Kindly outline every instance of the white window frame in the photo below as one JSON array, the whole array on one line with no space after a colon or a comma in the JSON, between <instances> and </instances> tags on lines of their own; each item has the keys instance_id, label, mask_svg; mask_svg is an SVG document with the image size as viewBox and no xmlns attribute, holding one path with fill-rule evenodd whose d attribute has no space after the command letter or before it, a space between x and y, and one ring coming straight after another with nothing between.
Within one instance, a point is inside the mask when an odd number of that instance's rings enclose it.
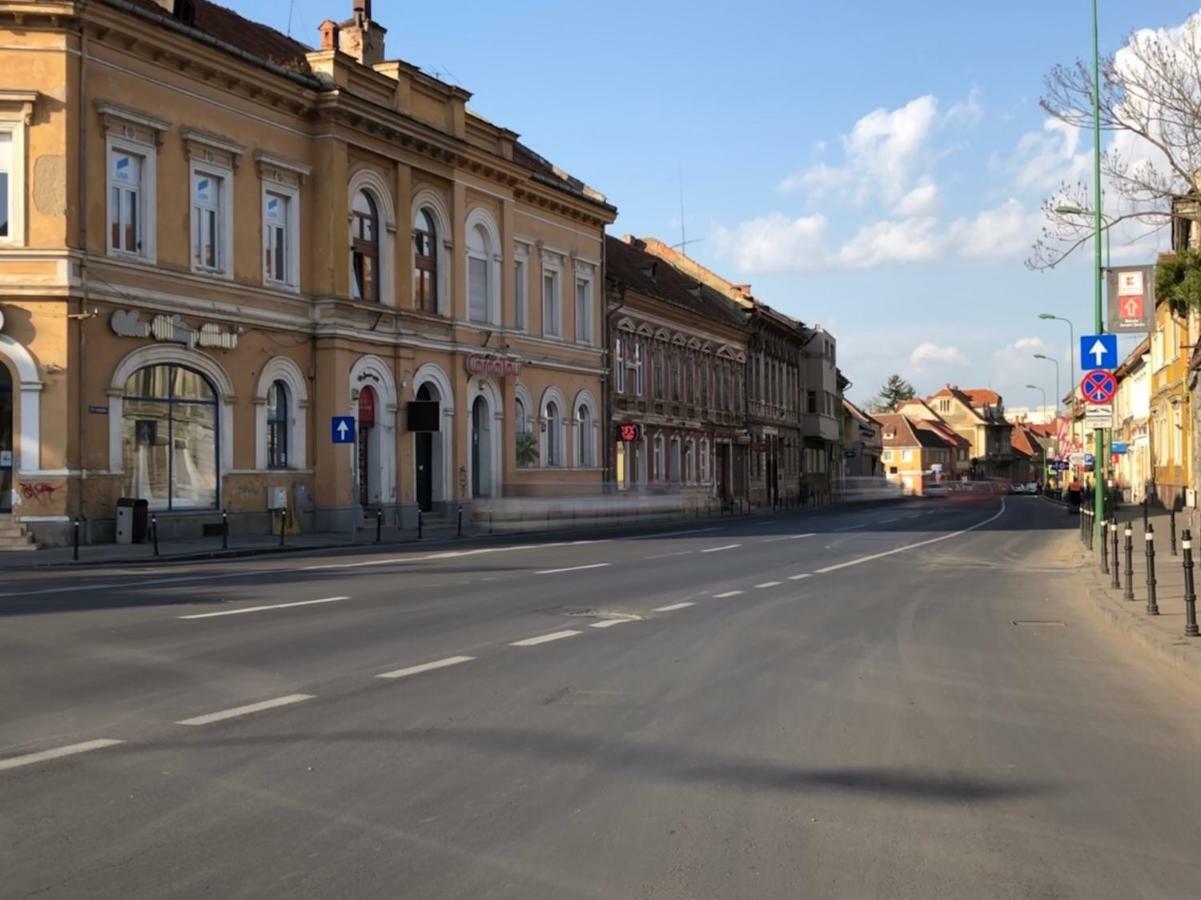
<instances>
[{"instance_id":1,"label":"white window frame","mask_svg":"<svg viewBox=\"0 0 1201 900\"><path fill-rule=\"evenodd\" d=\"M644 347L645 342L639 337L634 337L633 342L633 349L634 389L636 397L641 398L645 396L645 375L646 367Z\"/></svg>"},{"instance_id":2,"label":"white window frame","mask_svg":"<svg viewBox=\"0 0 1201 900\"><path fill-rule=\"evenodd\" d=\"M189 251L192 272L227 279L233 279L234 244L233 226L234 168L208 161L190 158L188 169ZM220 232L216 239L218 257L216 268L211 268L198 264L195 255L195 244L197 237L197 206L194 195L196 177L203 176L220 179L216 221Z\"/></svg>"},{"instance_id":3,"label":"white window frame","mask_svg":"<svg viewBox=\"0 0 1201 900\"><path fill-rule=\"evenodd\" d=\"M555 254L544 251L542 261L540 277L540 296L542 315L542 333L544 337L562 340L563 334L563 310L562 306L563 264L562 259ZM548 326L548 308L549 310L546 282L548 276L553 278L553 295L549 301L553 306L557 328L552 331Z\"/></svg>"},{"instance_id":4,"label":"white window frame","mask_svg":"<svg viewBox=\"0 0 1201 900\"><path fill-rule=\"evenodd\" d=\"M26 199L28 192L28 176L26 170L27 144L27 131L32 122L34 107L39 95L34 91L0 89L0 131L10 135L9 187L8 192L8 235L0 238L0 246L24 246L26 242Z\"/></svg>"},{"instance_id":5,"label":"white window frame","mask_svg":"<svg viewBox=\"0 0 1201 900\"><path fill-rule=\"evenodd\" d=\"M664 481L665 469L665 446L664 439L662 434L656 434L653 443L653 464L654 470L650 480L660 482Z\"/></svg>"},{"instance_id":6,"label":"white window frame","mask_svg":"<svg viewBox=\"0 0 1201 900\"><path fill-rule=\"evenodd\" d=\"M466 306L464 313L466 320L480 324L500 325L501 321L501 290L503 266L503 257L499 231L489 211L476 206L468 213L465 231L465 245L467 289L465 293ZM486 267L485 304L485 319L472 319L470 304L471 278L470 272L472 259L482 260ZM487 240L487 253L482 256L471 248L471 234L477 228L482 230Z\"/></svg>"},{"instance_id":7,"label":"white window frame","mask_svg":"<svg viewBox=\"0 0 1201 900\"><path fill-rule=\"evenodd\" d=\"M529 332L529 271L530 245L518 240L514 245L514 265L513 269L514 287L514 330L524 333Z\"/></svg>"},{"instance_id":8,"label":"white window frame","mask_svg":"<svg viewBox=\"0 0 1201 900\"><path fill-rule=\"evenodd\" d=\"M627 387L627 371L628 339L624 333L618 332L614 340L614 351L613 368L614 390L618 395L624 395Z\"/></svg>"},{"instance_id":9,"label":"white window frame","mask_svg":"<svg viewBox=\"0 0 1201 900\"><path fill-rule=\"evenodd\" d=\"M157 152L154 146L110 133L106 139L105 168L106 202L105 240L108 254L117 257L155 263L157 258L156 237L156 214ZM138 238L141 250L131 251L115 246L112 241L112 225L114 213L112 194L117 185L112 176L113 158L116 153L139 157L142 162L141 181L138 192L138 215L140 226ZM189 183L189 210L191 188Z\"/></svg>"},{"instance_id":10,"label":"white window frame","mask_svg":"<svg viewBox=\"0 0 1201 900\"><path fill-rule=\"evenodd\" d=\"M300 190L297 186L264 180L262 184L261 208L263 248L263 280L265 285L286 288L293 292L298 292L300 288L299 238L300 220ZM266 268L266 253L270 247L267 214L268 194L274 194L287 199L287 213L285 225L285 242L286 264L285 281L276 280Z\"/></svg>"},{"instance_id":11,"label":"white window frame","mask_svg":"<svg viewBox=\"0 0 1201 900\"><path fill-rule=\"evenodd\" d=\"M595 344L595 270L590 264L576 260L575 265L575 274L574 289L572 294L575 341L578 344L590 346ZM579 292L581 285L586 288L585 303L587 314L584 318L585 329L581 330Z\"/></svg>"},{"instance_id":12,"label":"white window frame","mask_svg":"<svg viewBox=\"0 0 1201 900\"><path fill-rule=\"evenodd\" d=\"M912 449L903 449L901 459L902 462L912 462Z\"/></svg>"}]
</instances>

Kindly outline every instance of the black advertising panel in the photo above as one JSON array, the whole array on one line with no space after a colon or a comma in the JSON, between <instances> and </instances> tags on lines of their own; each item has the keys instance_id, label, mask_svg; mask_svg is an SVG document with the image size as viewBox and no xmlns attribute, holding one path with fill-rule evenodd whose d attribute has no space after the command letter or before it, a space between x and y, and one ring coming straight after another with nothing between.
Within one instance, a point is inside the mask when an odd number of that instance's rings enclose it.
<instances>
[{"instance_id":1,"label":"black advertising panel","mask_svg":"<svg viewBox=\"0 0 1201 900\"><path fill-rule=\"evenodd\" d=\"M439 401L412 401L407 404L407 427L409 432L439 432L441 415Z\"/></svg>"}]
</instances>

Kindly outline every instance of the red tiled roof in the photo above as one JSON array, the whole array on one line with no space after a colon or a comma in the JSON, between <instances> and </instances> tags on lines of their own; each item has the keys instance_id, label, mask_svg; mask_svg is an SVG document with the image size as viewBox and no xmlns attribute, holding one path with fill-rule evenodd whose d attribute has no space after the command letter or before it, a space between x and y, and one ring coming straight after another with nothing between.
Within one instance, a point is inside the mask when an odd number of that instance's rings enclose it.
<instances>
[{"instance_id":1,"label":"red tiled roof","mask_svg":"<svg viewBox=\"0 0 1201 900\"><path fill-rule=\"evenodd\" d=\"M913 419L911 423L919 440L926 446L937 447L956 447L961 439L950 429L941 423L933 420L923 419Z\"/></svg>"},{"instance_id":2,"label":"red tiled roof","mask_svg":"<svg viewBox=\"0 0 1201 900\"><path fill-rule=\"evenodd\" d=\"M295 68L304 74L309 71L305 56L312 48L270 27L243 17L232 10L208 0L194 0L195 18L191 27L260 59ZM165 20L174 18L154 0L125 0L129 4L150 12L160 14Z\"/></svg>"},{"instance_id":3,"label":"red tiled roof","mask_svg":"<svg viewBox=\"0 0 1201 900\"><path fill-rule=\"evenodd\" d=\"M656 298L699 314L709 319L728 326L741 327L744 323L744 310L717 291L677 269L665 260L651 253L636 243L630 243L606 234L605 243L606 277L649 297Z\"/></svg>"},{"instance_id":4,"label":"red tiled roof","mask_svg":"<svg viewBox=\"0 0 1201 900\"><path fill-rule=\"evenodd\" d=\"M984 406L995 406L1000 404L1002 398L994 391L990 389L971 389L969 388L962 391L969 399L973 407Z\"/></svg>"},{"instance_id":5,"label":"red tiled roof","mask_svg":"<svg viewBox=\"0 0 1201 900\"><path fill-rule=\"evenodd\" d=\"M1026 427L1020 424L1015 424L1011 430L1011 446L1017 451L1029 457L1034 457L1041 454L1041 449Z\"/></svg>"}]
</instances>

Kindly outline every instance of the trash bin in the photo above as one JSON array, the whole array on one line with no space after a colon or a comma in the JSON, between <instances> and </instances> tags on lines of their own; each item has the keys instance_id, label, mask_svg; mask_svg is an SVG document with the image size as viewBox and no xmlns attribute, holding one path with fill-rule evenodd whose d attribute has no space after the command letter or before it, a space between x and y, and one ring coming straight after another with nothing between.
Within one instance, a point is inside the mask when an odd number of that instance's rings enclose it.
<instances>
[{"instance_id":1,"label":"trash bin","mask_svg":"<svg viewBox=\"0 0 1201 900\"><path fill-rule=\"evenodd\" d=\"M116 534L117 543L122 544L141 543L145 542L148 531L148 501L144 499L130 498L118 498L116 516L117 521Z\"/></svg>"}]
</instances>

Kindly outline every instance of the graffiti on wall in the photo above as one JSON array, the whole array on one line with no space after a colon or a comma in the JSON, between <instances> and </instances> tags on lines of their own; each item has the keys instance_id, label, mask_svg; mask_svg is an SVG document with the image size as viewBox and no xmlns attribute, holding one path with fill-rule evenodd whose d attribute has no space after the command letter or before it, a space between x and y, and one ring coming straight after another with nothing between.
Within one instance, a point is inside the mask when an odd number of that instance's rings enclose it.
<instances>
[{"instance_id":1,"label":"graffiti on wall","mask_svg":"<svg viewBox=\"0 0 1201 900\"><path fill-rule=\"evenodd\" d=\"M25 482L20 485L20 495L23 500L46 503L52 500L55 492L62 486L51 484L47 482Z\"/></svg>"}]
</instances>

